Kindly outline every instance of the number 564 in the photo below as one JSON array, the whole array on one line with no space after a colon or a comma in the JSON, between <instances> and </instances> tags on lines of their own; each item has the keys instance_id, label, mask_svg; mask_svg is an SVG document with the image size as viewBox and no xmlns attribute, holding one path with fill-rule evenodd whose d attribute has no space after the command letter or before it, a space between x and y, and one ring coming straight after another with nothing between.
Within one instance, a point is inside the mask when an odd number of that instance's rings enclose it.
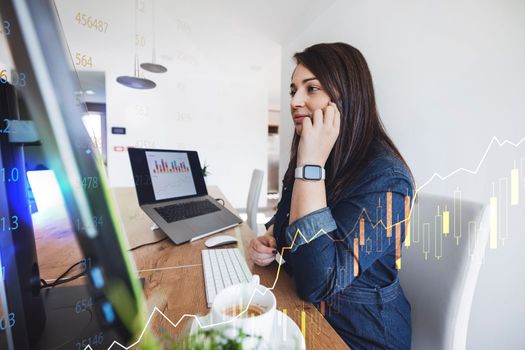
<instances>
[{"instance_id":1,"label":"number 564","mask_svg":"<svg viewBox=\"0 0 525 350\"><path fill-rule=\"evenodd\" d=\"M93 67L92 62L92 57L91 57L87 55L83 55L80 53L76 53L75 59L75 63L77 66L86 67Z\"/></svg>"}]
</instances>

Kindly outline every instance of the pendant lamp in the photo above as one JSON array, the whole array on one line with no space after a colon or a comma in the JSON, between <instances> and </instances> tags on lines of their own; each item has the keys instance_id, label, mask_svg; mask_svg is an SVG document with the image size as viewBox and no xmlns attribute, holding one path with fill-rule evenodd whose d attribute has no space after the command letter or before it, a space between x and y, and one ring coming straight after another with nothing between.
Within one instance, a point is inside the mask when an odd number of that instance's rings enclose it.
<instances>
[{"instance_id":1,"label":"pendant lamp","mask_svg":"<svg viewBox=\"0 0 525 350\"><path fill-rule=\"evenodd\" d=\"M152 0L152 35L153 39L152 52L152 59L151 63L143 63L139 66L143 69L153 73L163 73L167 72L167 68L164 66L160 64L156 63L156 50L155 45L156 47L155 34L155 0Z\"/></svg>"},{"instance_id":2,"label":"pendant lamp","mask_svg":"<svg viewBox=\"0 0 525 350\"><path fill-rule=\"evenodd\" d=\"M156 83L151 80L145 78L139 77L139 65L138 61L137 44L135 40L135 53L134 72L134 76L120 76L116 78L117 82L127 87L137 89L151 89L156 87ZM137 35L137 1L135 1L135 6L134 10L135 16L135 39Z\"/></svg>"}]
</instances>

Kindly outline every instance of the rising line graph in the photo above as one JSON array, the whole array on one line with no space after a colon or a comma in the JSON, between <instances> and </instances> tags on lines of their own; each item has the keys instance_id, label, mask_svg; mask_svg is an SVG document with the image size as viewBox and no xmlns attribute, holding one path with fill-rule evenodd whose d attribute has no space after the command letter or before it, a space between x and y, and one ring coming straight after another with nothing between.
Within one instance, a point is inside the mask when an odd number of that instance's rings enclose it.
<instances>
[{"instance_id":1,"label":"rising line graph","mask_svg":"<svg viewBox=\"0 0 525 350\"><path fill-rule=\"evenodd\" d=\"M282 247L276 274L274 281L271 287L264 287L263 292L255 288L245 309L233 318L231 320L205 325L201 323L197 315L191 314L185 314L181 316L177 322L174 322L155 306L138 338L135 342L128 346L123 345L117 341L113 341L108 350L112 349L114 346L118 346L122 349L128 350L137 345L141 342L152 320L156 313L160 314L165 320L175 328L186 318L194 318L200 329L205 329L231 323L242 315L247 312L255 293L265 294L269 291L274 290L279 279L284 253L288 250L292 250L298 237L300 237L308 244L321 235L325 234L329 238L335 243L345 241L356 229L362 216L366 217L370 225L375 228L381 225L385 230L395 227L395 225L403 223L410 219L418 193L436 179L443 181L458 173L462 172L477 175L488 154L494 145L501 147L506 145L510 145L516 148L525 142L525 136L517 142L513 142L506 139L501 142L495 135L489 143L475 169L472 170L462 167L455 170L446 175L441 175L436 172L426 181L422 185L415 189L411 202L410 209L410 214L405 216L409 219L404 219L390 225L385 225L382 219L374 223L365 208L362 209L358 218L349 232L342 238L336 239L323 229L321 229L308 239L299 229L297 229L289 246ZM93 350L92 346L88 345L83 350ZM234 230L240 230L237 226Z\"/></svg>"}]
</instances>

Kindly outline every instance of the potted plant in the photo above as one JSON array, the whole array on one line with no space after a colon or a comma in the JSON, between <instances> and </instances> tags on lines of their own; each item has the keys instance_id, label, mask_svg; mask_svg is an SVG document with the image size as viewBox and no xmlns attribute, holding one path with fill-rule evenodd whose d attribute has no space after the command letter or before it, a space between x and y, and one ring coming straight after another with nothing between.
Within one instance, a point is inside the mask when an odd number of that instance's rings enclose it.
<instances>
[{"instance_id":1,"label":"potted plant","mask_svg":"<svg viewBox=\"0 0 525 350\"><path fill-rule=\"evenodd\" d=\"M202 329L189 334L181 339L174 339L167 335L162 338L162 349L171 350L230 350L253 349L263 349L261 338L245 334L242 329L218 327Z\"/></svg>"},{"instance_id":2,"label":"potted plant","mask_svg":"<svg viewBox=\"0 0 525 350\"><path fill-rule=\"evenodd\" d=\"M204 164L202 167L202 173L204 178L205 178L212 173L210 172L209 171L209 163L208 165L205 161Z\"/></svg>"}]
</instances>

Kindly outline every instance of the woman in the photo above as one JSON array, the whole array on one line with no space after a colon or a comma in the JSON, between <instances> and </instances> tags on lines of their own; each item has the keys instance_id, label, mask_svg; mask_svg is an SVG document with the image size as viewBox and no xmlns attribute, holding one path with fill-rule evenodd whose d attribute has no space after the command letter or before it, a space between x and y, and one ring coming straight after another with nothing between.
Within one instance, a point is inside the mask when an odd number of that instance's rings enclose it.
<instances>
[{"instance_id":1,"label":"woman","mask_svg":"<svg viewBox=\"0 0 525 350\"><path fill-rule=\"evenodd\" d=\"M364 57L358 50L344 43L317 44L293 56L297 63L291 79L291 112L295 128L289 166L283 180L283 191L277 212L267 225L266 234L251 241L249 250L252 261L263 267L274 261L277 252L283 254L284 268L294 277L298 293L305 300L313 303L352 349L410 349L411 333L410 306L397 280L401 247L408 222L413 185L412 175L405 161L383 128L376 107L372 79Z\"/></svg>"}]
</instances>

